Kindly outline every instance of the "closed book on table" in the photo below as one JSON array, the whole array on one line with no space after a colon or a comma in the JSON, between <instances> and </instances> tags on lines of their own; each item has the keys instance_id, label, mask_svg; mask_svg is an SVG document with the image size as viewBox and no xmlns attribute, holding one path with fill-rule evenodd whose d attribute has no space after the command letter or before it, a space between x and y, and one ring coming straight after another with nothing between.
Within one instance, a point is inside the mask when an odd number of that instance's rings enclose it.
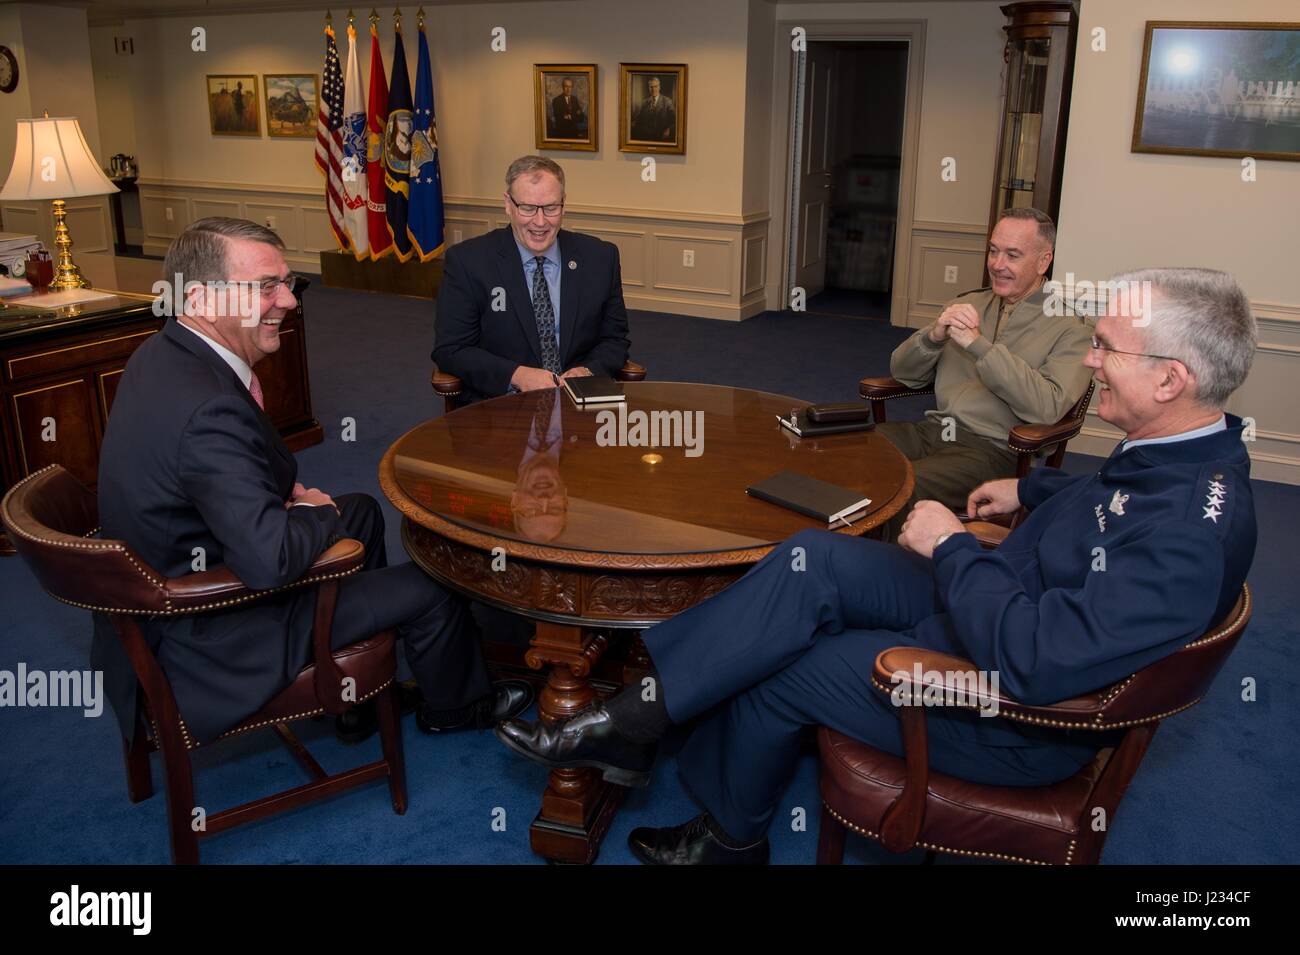
<instances>
[{"instance_id":1,"label":"closed book on table","mask_svg":"<svg viewBox=\"0 0 1300 955\"><path fill-rule=\"evenodd\" d=\"M579 406L616 403L625 401L624 385L607 376L564 377L562 384L572 400Z\"/></svg>"},{"instance_id":2,"label":"closed book on table","mask_svg":"<svg viewBox=\"0 0 1300 955\"><path fill-rule=\"evenodd\" d=\"M800 473L784 470L747 488L747 493L762 500L784 507L826 523L827 527L840 523L850 523L864 515L872 502L857 492Z\"/></svg>"},{"instance_id":3,"label":"closed book on table","mask_svg":"<svg viewBox=\"0 0 1300 955\"><path fill-rule=\"evenodd\" d=\"M777 419L782 427L801 437L812 437L852 432L873 430L875 426L873 421L869 420L846 422L835 422L819 423L810 421L804 416L800 416L796 419L789 417L782 417L778 415Z\"/></svg>"}]
</instances>

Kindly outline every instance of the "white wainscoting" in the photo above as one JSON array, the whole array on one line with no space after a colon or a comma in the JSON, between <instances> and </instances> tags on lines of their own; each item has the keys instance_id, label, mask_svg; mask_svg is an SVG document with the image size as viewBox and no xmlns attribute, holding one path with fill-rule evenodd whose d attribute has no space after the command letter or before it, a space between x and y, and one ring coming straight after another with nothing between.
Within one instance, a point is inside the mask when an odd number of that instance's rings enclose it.
<instances>
[{"instance_id":1,"label":"white wainscoting","mask_svg":"<svg viewBox=\"0 0 1300 955\"><path fill-rule=\"evenodd\" d=\"M594 235L619 247L625 298L628 308L740 321L764 310L769 216L765 213L742 216L718 216L686 212L627 209L570 204L566 209L565 228ZM163 255L171 239L192 220L211 215L237 216L264 223L271 219L286 245L286 259L294 269L319 272L319 251L335 248L321 191L314 189L255 187L205 182L143 179L139 182L145 254ZM498 199L447 197L444 204L448 244L482 234L506 224L504 211ZM694 251L695 267L683 265L683 251Z\"/></svg>"},{"instance_id":2,"label":"white wainscoting","mask_svg":"<svg viewBox=\"0 0 1300 955\"><path fill-rule=\"evenodd\" d=\"M961 293L981 287L986 245L985 226L981 224L950 223L918 220L913 223L907 279L907 326L915 328L925 327L936 319L946 304ZM945 268L949 264L957 267L957 282L944 282Z\"/></svg>"}]
</instances>

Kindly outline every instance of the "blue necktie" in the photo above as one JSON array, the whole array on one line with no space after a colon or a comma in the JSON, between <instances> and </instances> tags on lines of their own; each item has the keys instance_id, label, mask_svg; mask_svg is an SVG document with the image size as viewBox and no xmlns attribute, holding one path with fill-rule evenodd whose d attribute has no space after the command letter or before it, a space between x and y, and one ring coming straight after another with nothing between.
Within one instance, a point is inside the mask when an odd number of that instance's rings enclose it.
<instances>
[{"instance_id":1,"label":"blue necktie","mask_svg":"<svg viewBox=\"0 0 1300 955\"><path fill-rule=\"evenodd\" d=\"M556 338L555 316L549 288L544 272L545 257L535 256L536 269L533 278L532 305L539 335L543 368L548 371L558 374L561 370Z\"/></svg>"}]
</instances>

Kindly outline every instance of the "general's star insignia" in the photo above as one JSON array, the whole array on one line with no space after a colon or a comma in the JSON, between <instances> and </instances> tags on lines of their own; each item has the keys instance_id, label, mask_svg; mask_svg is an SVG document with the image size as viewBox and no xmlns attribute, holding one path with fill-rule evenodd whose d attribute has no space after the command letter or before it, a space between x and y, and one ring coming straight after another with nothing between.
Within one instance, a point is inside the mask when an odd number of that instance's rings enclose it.
<instances>
[{"instance_id":1,"label":"general's star insignia","mask_svg":"<svg viewBox=\"0 0 1300 955\"><path fill-rule=\"evenodd\" d=\"M1226 501L1226 486L1217 480L1210 480L1208 484L1209 490L1206 497L1207 504L1203 509L1203 519L1208 519L1217 524L1217 519L1222 513L1221 505Z\"/></svg>"}]
</instances>

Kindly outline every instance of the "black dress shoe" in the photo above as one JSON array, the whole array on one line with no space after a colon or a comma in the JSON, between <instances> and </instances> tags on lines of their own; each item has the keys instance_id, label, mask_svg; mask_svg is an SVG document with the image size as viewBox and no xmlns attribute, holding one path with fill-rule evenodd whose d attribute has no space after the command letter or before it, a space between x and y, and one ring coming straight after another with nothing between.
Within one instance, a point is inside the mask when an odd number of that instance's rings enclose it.
<instances>
[{"instance_id":1,"label":"black dress shoe","mask_svg":"<svg viewBox=\"0 0 1300 955\"><path fill-rule=\"evenodd\" d=\"M724 844L713 834L708 814L704 813L679 826L663 828L636 828L629 835L629 846L635 856L645 864L658 865L763 865L769 862L769 843L766 837L749 846L734 848Z\"/></svg>"},{"instance_id":2,"label":"black dress shoe","mask_svg":"<svg viewBox=\"0 0 1300 955\"><path fill-rule=\"evenodd\" d=\"M619 732L603 704L597 704L549 727L541 720L531 723L514 720L502 723L497 729L497 736L512 750L542 765L552 768L590 767L600 769L605 780L625 787L645 787L649 781L657 747L656 743L643 743L630 740Z\"/></svg>"},{"instance_id":3,"label":"black dress shoe","mask_svg":"<svg viewBox=\"0 0 1300 955\"><path fill-rule=\"evenodd\" d=\"M372 698L335 717L335 734L340 741L350 744L360 743L375 733L378 727L376 701ZM422 695L417 685L413 682L402 682L397 685L402 716L417 711L422 702Z\"/></svg>"},{"instance_id":4,"label":"black dress shoe","mask_svg":"<svg viewBox=\"0 0 1300 955\"><path fill-rule=\"evenodd\" d=\"M426 704L417 709L416 718L418 727L426 733L434 734L467 729L486 729L494 726L501 721L514 718L532 705L535 695L532 685L523 680L503 680L493 684L493 692L470 706L450 711L432 709Z\"/></svg>"}]
</instances>

